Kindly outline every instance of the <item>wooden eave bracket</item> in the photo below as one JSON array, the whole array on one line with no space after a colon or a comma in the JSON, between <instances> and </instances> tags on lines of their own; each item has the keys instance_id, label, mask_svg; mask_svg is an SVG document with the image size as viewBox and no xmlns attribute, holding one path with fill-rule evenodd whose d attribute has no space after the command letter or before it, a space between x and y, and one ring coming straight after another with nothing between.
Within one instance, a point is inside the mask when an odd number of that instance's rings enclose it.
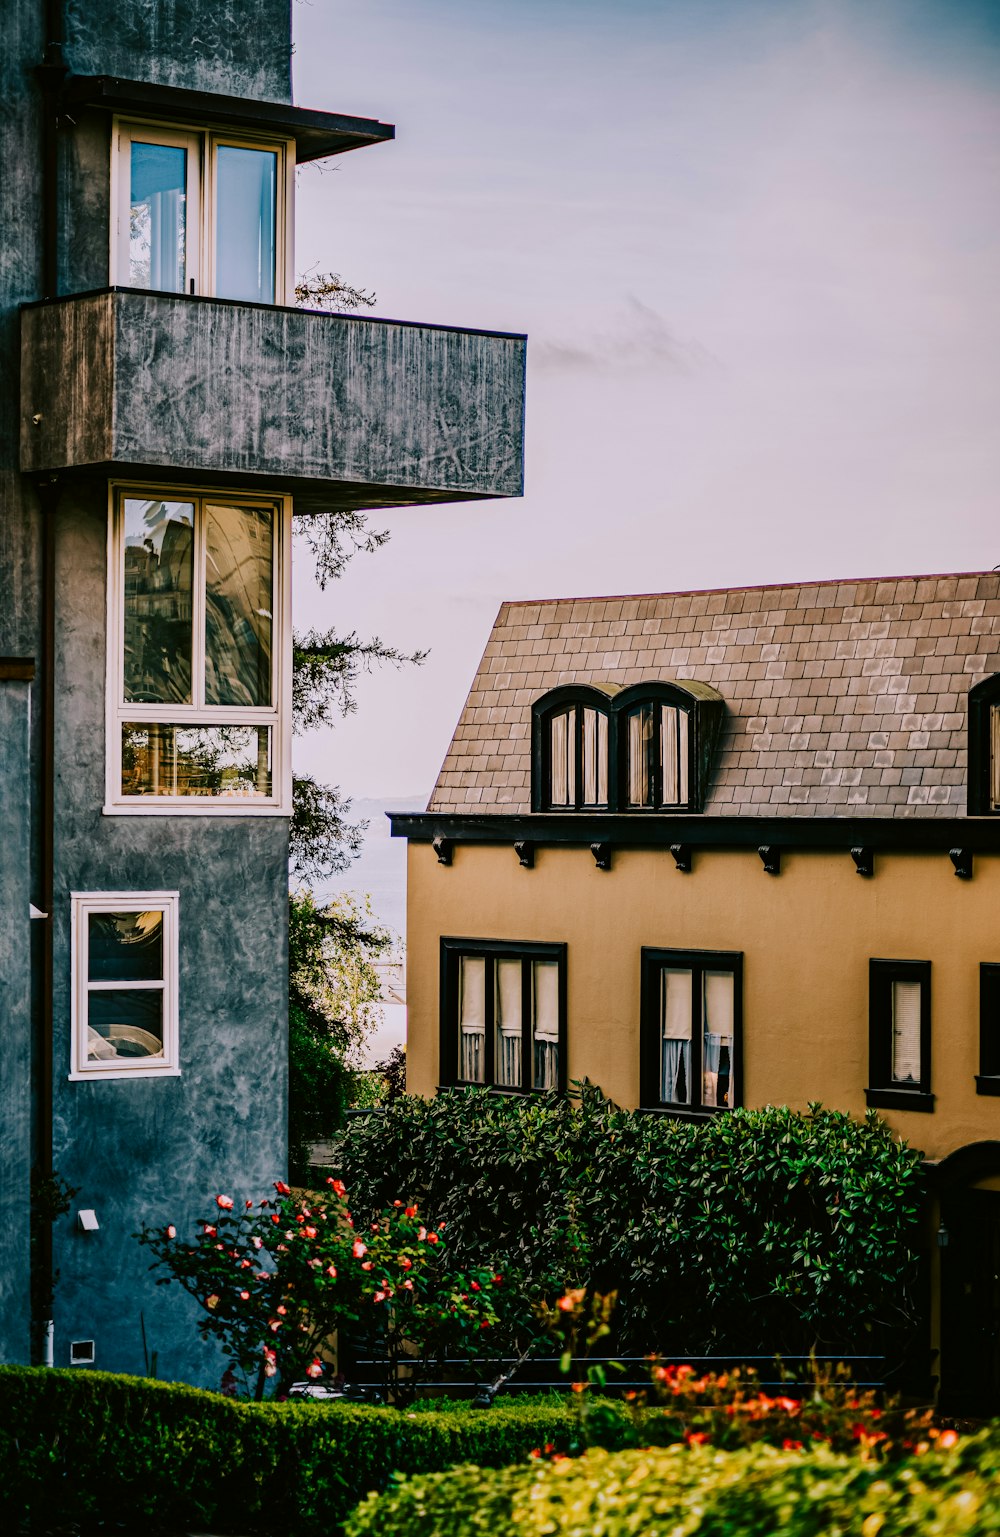
<instances>
[{"instance_id":1,"label":"wooden eave bracket","mask_svg":"<svg viewBox=\"0 0 1000 1537\"><path fill-rule=\"evenodd\" d=\"M766 873L777 876L781 874L781 847L771 845L758 846L757 851Z\"/></svg>"},{"instance_id":2,"label":"wooden eave bracket","mask_svg":"<svg viewBox=\"0 0 1000 1537\"><path fill-rule=\"evenodd\" d=\"M432 847L440 864L450 867L452 863L454 843L451 839L438 835L432 839Z\"/></svg>"},{"instance_id":3,"label":"wooden eave bracket","mask_svg":"<svg viewBox=\"0 0 1000 1537\"><path fill-rule=\"evenodd\" d=\"M858 874L867 877L874 875L874 850L869 847L851 847L850 854Z\"/></svg>"},{"instance_id":4,"label":"wooden eave bracket","mask_svg":"<svg viewBox=\"0 0 1000 1537\"><path fill-rule=\"evenodd\" d=\"M693 854L692 845L680 843L670 845L670 852L674 858L676 869L687 874L692 871Z\"/></svg>"},{"instance_id":5,"label":"wooden eave bracket","mask_svg":"<svg viewBox=\"0 0 1000 1537\"><path fill-rule=\"evenodd\" d=\"M533 842L520 840L515 842L513 846L521 867L528 869L533 868L535 859L535 846Z\"/></svg>"},{"instance_id":6,"label":"wooden eave bracket","mask_svg":"<svg viewBox=\"0 0 1000 1537\"><path fill-rule=\"evenodd\" d=\"M971 850L962 848L953 848L948 851L950 859L954 867L954 872L959 878L969 880L973 878L973 854Z\"/></svg>"},{"instance_id":7,"label":"wooden eave bracket","mask_svg":"<svg viewBox=\"0 0 1000 1537\"><path fill-rule=\"evenodd\" d=\"M612 846L610 842L601 841L590 843L590 850L594 858L598 870L610 871L612 863Z\"/></svg>"}]
</instances>

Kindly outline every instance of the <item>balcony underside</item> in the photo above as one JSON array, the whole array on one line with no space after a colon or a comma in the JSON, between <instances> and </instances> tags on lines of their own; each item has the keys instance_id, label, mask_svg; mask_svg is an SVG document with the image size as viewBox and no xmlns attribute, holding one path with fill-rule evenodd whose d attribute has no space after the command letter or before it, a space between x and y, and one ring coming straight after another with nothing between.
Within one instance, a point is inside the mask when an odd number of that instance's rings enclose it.
<instances>
[{"instance_id":1,"label":"balcony underside","mask_svg":"<svg viewBox=\"0 0 1000 1537\"><path fill-rule=\"evenodd\" d=\"M133 290L109 290L27 307L22 314L21 469L28 473L76 472L223 484L257 482L293 492L297 510L377 507L520 495L522 488L525 338Z\"/></svg>"}]
</instances>

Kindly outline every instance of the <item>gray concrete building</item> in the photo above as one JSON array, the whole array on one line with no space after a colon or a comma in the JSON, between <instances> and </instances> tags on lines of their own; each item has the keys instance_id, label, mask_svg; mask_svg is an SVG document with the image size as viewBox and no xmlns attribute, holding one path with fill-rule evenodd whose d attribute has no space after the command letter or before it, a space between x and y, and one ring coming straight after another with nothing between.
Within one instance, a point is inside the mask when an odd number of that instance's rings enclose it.
<instances>
[{"instance_id":1,"label":"gray concrete building","mask_svg":"<svg viewBox=\"0 0 1000 1537\"><path fill-rule=\"evenodd\" d=\"M3 7L0 89L4 176L0 180L0 1245L0 1362L50 1359L142 1374L155 1350L160 1376L217 1386L219 1358L196 1337L194 1306L175 1289L157 1290L134 1234L143 1223L191 1226L217 1191L257 1197L285 1172L287 1093L287 856L290 807L291 516L521 493L525 338L295 309L293 170L302 161L388 143L392 126L291 104L289 0L11 0ZM32 1170L75 1187L71 1210L28 1240Z\"/></svg>"}]
</instances>

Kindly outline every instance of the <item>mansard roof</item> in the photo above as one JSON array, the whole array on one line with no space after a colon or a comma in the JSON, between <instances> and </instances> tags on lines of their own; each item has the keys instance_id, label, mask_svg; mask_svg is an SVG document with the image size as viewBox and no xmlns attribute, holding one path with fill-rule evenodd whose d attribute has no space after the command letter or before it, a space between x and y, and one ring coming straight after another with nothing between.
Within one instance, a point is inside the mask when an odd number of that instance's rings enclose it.
<instances>
[{"instance_id":1,"label":"mansard roof","mask_svg":"<svg viewBox=\"0 0 1000 1537\"><path fill-rule=\"evenodd\" d=\"M622 687L651 680L697 681L721 692L728 708L703 812L718 816L954 817L966 813L967 701L970 688L1000 668L1000 575L992 572L899 577L651 595L503 603L428 807L429 812L512 815L531 812L531 704L548 690L564 684L597 683Z\"/></svg>"}]
</instances>

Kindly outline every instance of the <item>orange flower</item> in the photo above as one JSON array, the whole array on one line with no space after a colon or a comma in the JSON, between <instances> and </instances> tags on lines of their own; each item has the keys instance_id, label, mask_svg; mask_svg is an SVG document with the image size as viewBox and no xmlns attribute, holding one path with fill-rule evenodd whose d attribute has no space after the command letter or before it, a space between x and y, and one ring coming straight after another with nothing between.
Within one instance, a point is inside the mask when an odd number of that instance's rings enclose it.
<instances>
[{"instance_id":1,"label":"orange flower","mask_svg":"<svg viewBox=\"0 0 1000 1537\"><path fill-rule=\"evenodd\" d=\"M206 1298L205 1306L209 1309L214 1310L218 1305L220 1301L220 1297L216 1294L212 1294Z\"/></svg>"},{"instance_id":2,"label":"orange flower","mask_svg":"<svg viewBox=\"0 0 1000 1537\"><path fill-rule=\"evenodd\" d=\"M308 1238L313 1239L317 1236L317 1228L310 1226L305 1226L303 1230L304 1235Z\"/></svg>"},{"instance_id":3,"label":"orange flower","mask_svg":"<svg viewBox=\"0 0 1000 1537\"><path fill-rule=\"evenodd\" d=\"M278 1194L284 1196L291 1195L290 1187L285 1183L281 1181L274 1182L274 1187Z\"/></svg>"},{"instance_id":4,"label":"orange flower","mask_svg":"<svg viewBox=\"0 0 1000 1537\"><path fill-rule=\"evenodd\" d=\"M346 1186L340 1181L329 1177L326 1182L333 1190L335 1194L341 1197L346 1196Z\"/></svg>"},{"instance_id":5,"label":"orange flower","mask_svg":"<svg viewBox=\"0 0 1000 1537\"><path fill-rule=\"evenodd\" d=\"M948 1449L956 1445L959 1438L957 1432L953 1429L947 1429L941 1433L938 1445L943 1448Z\"/></svg>"}]
</instances>

